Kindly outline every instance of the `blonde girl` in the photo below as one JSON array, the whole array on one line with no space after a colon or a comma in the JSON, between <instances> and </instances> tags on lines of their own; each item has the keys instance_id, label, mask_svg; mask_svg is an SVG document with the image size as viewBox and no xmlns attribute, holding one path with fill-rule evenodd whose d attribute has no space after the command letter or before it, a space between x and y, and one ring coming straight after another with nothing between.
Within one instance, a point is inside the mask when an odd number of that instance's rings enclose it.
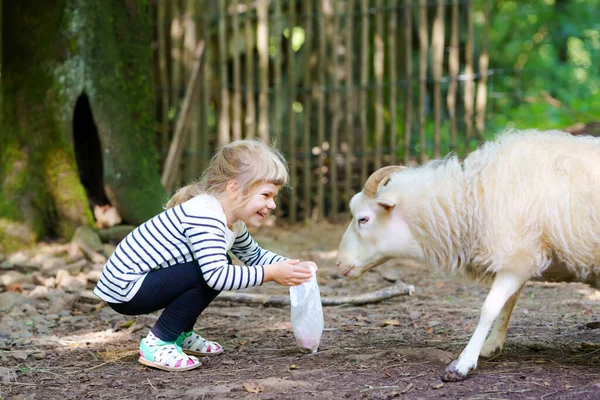
<instances>
[{"instance_id":1,"label":"blonde girl","mask_svg":"<svg viewBox=\"0 0 600 400\"><path fill-rule=\"evenodd\" d=\"M120 243L104 267L94 293L109 304L116 312L127 315L139 315L165 309L149 333L140 343L140 362L145 365L169 371L191 370L202 365L195 356L219 354L224 350L218 343L205 339L193 330L196 321L201 313L222 290L238 290L272 281L287 286L298 285L310 279L313 262L287 259L258 246L249 233L247 227L259 228L275 206L275 199L280 189L288 180L288 172L284 158L275 148L259 140L241 140L222 146L214 156L199 180L178 190L167 204L166 210L138 227ZM245 265L233 265L227 251L231 252Z\"/></svg>"}]
</instances>

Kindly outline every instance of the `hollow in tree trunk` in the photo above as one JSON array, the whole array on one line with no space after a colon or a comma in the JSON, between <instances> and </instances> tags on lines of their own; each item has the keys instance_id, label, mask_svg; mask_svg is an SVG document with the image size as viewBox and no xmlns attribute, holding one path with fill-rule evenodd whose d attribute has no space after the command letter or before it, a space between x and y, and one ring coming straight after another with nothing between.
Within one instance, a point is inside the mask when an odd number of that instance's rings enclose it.
<instances>
[{"instance_id":1,"label":"hollow in tree trunk","mask_svg":"<svg viewBox=\"0 0 600 400\"><path fill-rule=\"evenodd\" d=\"M112 0L93 2L82 0L31 0L26 2L3 2L1 15L2 65L0 80L1 117L0 124L0 241L7 251L33 243L46 236L70 239L77 226L94 224L90 206L112 204L126 223L139 224L160 211L167 194L160 183L156 151L154 147L151 34L151 6L147 0Z\"/></svg>"}]
</instances>

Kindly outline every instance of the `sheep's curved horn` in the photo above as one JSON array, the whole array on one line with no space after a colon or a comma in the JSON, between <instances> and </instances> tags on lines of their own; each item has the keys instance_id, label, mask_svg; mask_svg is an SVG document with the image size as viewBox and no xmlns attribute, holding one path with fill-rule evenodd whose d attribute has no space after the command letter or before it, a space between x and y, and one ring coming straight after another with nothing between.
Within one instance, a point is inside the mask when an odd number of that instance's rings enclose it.
<instances>
[{"instance_id":1,"label":"sheep's curved horn","mask_svg":"<svg viewBox=\"0 0 600 400\"><path fill-rule=\"evenodd\" d=\"M407 169L403 166L386 166L372 173L365 183L362 192L368 197L375 197L377 192L377 188L382 184L388 181L386 178L392 173Z\"/></svg>"}]
</instances>

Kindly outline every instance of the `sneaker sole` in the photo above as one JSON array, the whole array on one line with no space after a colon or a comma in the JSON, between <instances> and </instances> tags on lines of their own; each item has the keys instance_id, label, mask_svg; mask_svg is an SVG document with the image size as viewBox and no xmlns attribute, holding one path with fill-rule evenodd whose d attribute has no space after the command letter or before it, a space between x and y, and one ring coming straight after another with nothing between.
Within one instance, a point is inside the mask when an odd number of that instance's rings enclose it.
<instances>
[{"instance_id":1,"label":"sneaker sole","mask_svg":"<svg viewBox=\"0 0 600 400\"><path fill-rule=\"evenodd\" d=\"M221 348L218 352L214 352L206 353L189 350L183 349L183 352L189 355L200 356L211 356L218 355L223 353L223 349Z\"/></svg>"},{"instance_id":2,"label":"sneaker sole","mask_svg":"<svg viewBox=\"0 0 600 400\"><path fill-rule=\"evenodd\" d=\"M146 366L162 370L171 372L180 371L186 371L194 369L199 367L203 364L201 363L196 364L189 366L176 368L174 367L169 367L153 362L147 360L141 357L138 360L140 363Z\"/></svg>"}]
</instances>

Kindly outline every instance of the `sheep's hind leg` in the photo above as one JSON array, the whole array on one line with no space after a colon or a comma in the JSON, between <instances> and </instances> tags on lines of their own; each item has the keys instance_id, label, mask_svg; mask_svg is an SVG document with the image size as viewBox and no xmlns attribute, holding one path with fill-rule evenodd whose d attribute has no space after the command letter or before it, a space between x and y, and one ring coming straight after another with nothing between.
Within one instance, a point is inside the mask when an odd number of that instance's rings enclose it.
<instances>
[{"instance_id":1,"label":"sheep's hind leg","mask_svg":"<svg viewBox=\"0 0 600 400\"><path fill-rule=\"evenodd\" d=\"M526 280L511 271L499 271L495 278L490 291L482 307L481 312L480 319L475 331L466 347L462 352L457 360L453 361L447 368L445 372L441 377L443 381L460 381L465 379L469 370L476 368L479 355L483 345L492 325L509 299L522 287Z\"/></svg>"},{"instance_id":2,"label":"sheep's hind leg","mask_svg":"<svg viewBox=\"0 0 600 400\"><path fill-rule=\"evenodd\" d=\"M523 286L512 296L509 299L504 306L495 322L491 332L487 339L484 343L480 353L480 357L487 358L491 358L500 354L503 348L507 331L509 321L513 310L523 287Z\"/></svg>"}]
</instances>

